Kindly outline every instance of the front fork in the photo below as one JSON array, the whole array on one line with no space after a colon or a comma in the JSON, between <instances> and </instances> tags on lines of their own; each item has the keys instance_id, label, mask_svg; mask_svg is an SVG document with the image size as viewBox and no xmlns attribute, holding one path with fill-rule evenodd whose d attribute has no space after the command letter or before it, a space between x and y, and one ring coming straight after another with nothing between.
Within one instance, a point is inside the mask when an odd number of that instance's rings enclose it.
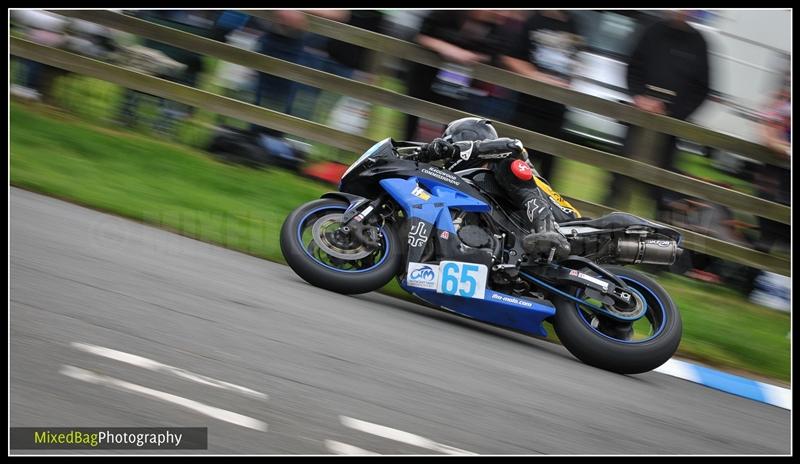
<instances>
[{"instance_id":1,"label":"front fork","mask_svg":"<svg viewBox=\"0 0 800 464\"><path fill-rule=\"evenodd\" d=\"M376 199L371 201L365 197L351 202L348 208L343 215L340 230L349 236L351 236L359 243L369 247L375 248L381 246L381 240L380 227L385 219L383 215L383 208L386 195L381 193ZM372 225L379 221L378 226Z\"/></svg>"}]
</instances>

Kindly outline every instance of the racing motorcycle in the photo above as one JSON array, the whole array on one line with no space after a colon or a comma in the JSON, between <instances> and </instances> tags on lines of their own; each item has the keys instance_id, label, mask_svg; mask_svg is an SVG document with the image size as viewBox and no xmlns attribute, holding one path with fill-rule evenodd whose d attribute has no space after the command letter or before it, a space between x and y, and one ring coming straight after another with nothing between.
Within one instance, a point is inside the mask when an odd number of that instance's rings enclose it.
<instances>
[{"instance_id":1,"label":"racing motorcycle","mask_svg":"<svg viewBox=\"0 0 800 464\"><path fill-rule=\"evenodd\" d=\"M557 224L570 243L573 254L555 263L551 258L526 256L521 240L528 232L518 207L509 202L489 169L476 168L452 172L418 159L423 144L385 139L372 146L345 171L337 192L331 192L294 210L283 223L280 239L282 253L291 268L311 285L347 295L375 291L396 278L403 289L429 304L480 321L535 336L547 337L543 322L551 323L561 343L583 363L619 373L631 374L649 371L666 362L677 351L683 327L678 308L664 289L649 276L623 265L640 264L671 265L682 252L680 235L676 230L621 211L593 219L580 218Z\"/></svg>"}]
</instances>

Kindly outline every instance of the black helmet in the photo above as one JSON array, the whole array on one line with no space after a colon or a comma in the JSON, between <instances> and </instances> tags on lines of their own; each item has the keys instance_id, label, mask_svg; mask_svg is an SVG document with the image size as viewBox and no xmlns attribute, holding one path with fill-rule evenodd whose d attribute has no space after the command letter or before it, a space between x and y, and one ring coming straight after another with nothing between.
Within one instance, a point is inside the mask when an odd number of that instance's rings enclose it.
<instances>
[{"instance_id":1,"label":"black helmet","mask_svg":"<svg viewBox=\"0 0 800 464\"><path fill-rule=\"evenodd\" d=\"M498 135L490 120L473 117L467 117L450 122L445 130L443 136L444 140L452 143L462 141L477 141L498 139Z\"/></svg>"}]
</instances>

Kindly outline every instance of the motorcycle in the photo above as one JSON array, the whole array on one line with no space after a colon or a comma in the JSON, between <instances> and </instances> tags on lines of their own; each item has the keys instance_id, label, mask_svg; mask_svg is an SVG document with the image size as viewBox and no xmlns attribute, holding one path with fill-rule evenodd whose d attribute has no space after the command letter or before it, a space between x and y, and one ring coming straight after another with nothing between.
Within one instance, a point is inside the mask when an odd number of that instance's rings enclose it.
<instances>
[{"instance_id":1,"label":"motorcycle","mask_svg":"<svg viewBox=\"0 0 800 464\"><path fill-rule=\"evenodd\" d=\"M639 264L671 265L682 252L680 234L674 229L619 211L594 219L580 218L557 224L570 243L573 255L559 261L525 255L521 238L528 232L518 207L509 203L489 169L476 168L452 172L417 159L423 144L386 139L371 147L345 171L338 189L297 208L285 219L280 236L281 251L289 265L300 277L317 287L348 295L375 291L396 278L403 289L431 305L490 324L541 337L548 336L543 322L551 323L560 342L583 363L626 375L650 371L667 361L679 347L682 329L679 310L668 294L654 279L624 265Z\"/></svg>"}]
</instances>

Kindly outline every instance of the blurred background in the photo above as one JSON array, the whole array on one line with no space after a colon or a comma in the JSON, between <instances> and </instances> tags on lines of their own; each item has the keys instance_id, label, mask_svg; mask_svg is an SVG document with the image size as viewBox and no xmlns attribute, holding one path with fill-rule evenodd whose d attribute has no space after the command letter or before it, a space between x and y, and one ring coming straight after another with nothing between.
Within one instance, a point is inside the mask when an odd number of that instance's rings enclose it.
<instances>
[{"instance_id":1,"label":"blurred background","mask_svg":"<svg viewBox=\"0 0 800 464\"><path fill-rule=\"evenodd\" d=\"M118 14L174 29L577 144L643 162L768 201L790 207L791 100L790 10L524 10L502 11L353 10L263 11L256 15L236 10L113 10ZM17 55L11 49L9 90L11 97L11 183L179 231L184 234L278 261L277 230L289 210L335 187L343 171L360 153L322 137L307 138L263 124L223 115L201 105L191 106ZM679 304L686 320L682 355L784 381L789 379L790 225L701 198L659 188L610 171L538 149L529 149L538 170L565 196L658 220L767 256L758 262L693 247L670 270L654 270ZM371 102L360 94L342 95L282 77L282 68L270 74L76 17L69 11L11 10L10 36L308 120L359 138L429 141L441 134L445 125ZM502 69L534 80L683 121L765 147L774 162L664 134L522 92L474 77L482 65ZM357 28L416 45L439 57L437 67L330 37L325 28L343 33ZM783 273L763 262L786 264Z\"/></svg>"}]
</instances>

